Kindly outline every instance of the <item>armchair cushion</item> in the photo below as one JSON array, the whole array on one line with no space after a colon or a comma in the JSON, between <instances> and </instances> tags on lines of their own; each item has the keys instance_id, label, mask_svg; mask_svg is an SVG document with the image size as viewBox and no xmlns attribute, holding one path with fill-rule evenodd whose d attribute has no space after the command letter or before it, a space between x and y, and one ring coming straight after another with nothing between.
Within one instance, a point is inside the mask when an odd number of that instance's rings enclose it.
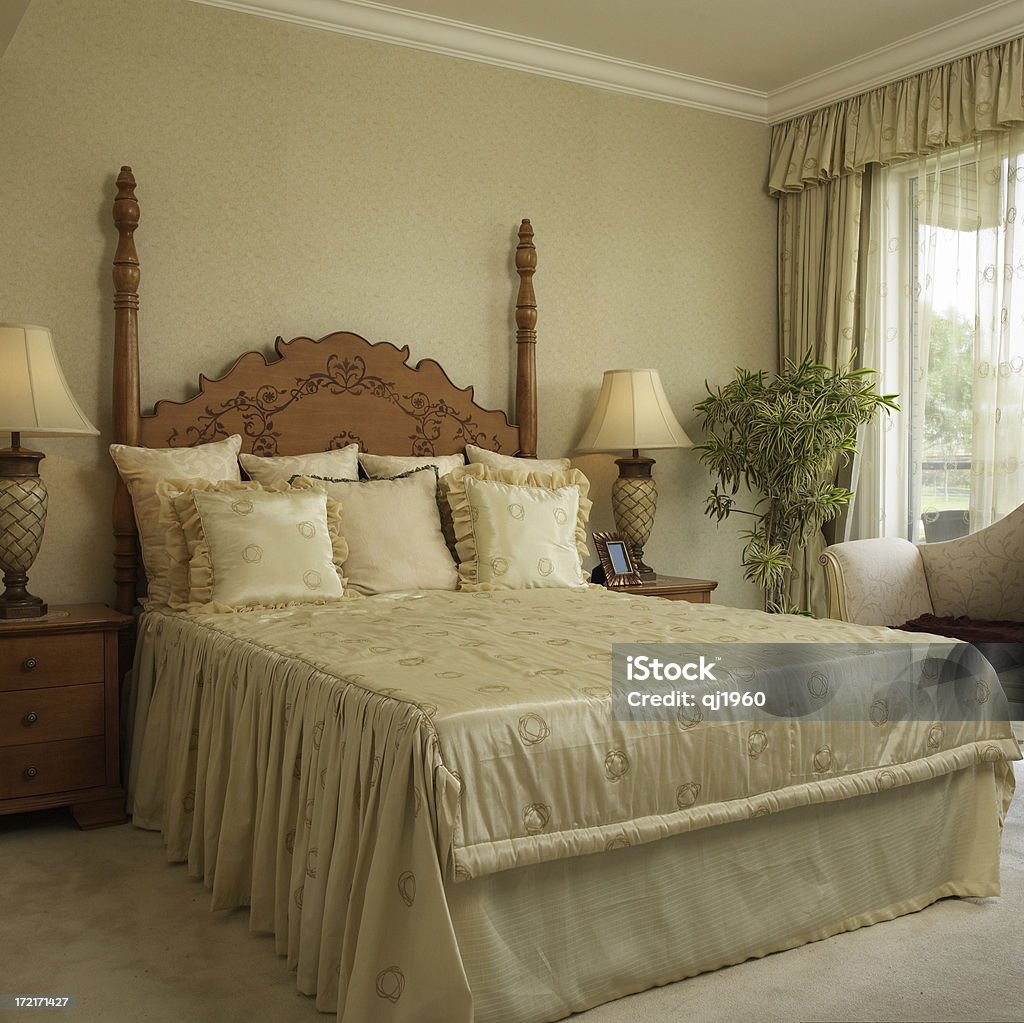
<instances>
[{"instance_id":1,"label":"armchair cushion","mask_svg":"<svg viewBox=\"0 0 1024 1023\"><path fill-rule=\"evenodd\" d=\"M926 633L970 642L989 662L998 675L1008 698L1014 700L1024 700L1024 622L975 620L964 616L956 617L925 614L898 627L904 631Z\"/></svg>"},{"instance_id":2,"label":"armchair cushion","mask_svg":"<svg viewBox=\"0 0 1024 1023\"><path fill-rule=\"evenodd\" d=\"M965 616L954 617L925 614L898 626L899 630L924 633L958 639L977 645L983 643L1018 644L1024 646L1024 623L1009 621L992 621L971 619Z\"/></svg>"}]
</instances>

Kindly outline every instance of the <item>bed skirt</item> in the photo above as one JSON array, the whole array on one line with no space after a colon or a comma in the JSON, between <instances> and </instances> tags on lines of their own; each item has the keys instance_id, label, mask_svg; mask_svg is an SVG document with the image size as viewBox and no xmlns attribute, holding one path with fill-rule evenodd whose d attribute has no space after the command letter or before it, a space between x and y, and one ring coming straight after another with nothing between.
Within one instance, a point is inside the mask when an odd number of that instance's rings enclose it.
<instances>
[{"instance_id":1,"label":"bed skirt","mask_svg":"<svg viewBox=\"0 0 1024 1023\"><path fill-rule=\"evenodd\" d=\"M807 806L668 838L652 844L510 870L450 887L448 902L474 999L476 1023L536 1023L560 1019L612 999L914 912L946 896L998 896L1000 838L1013 767L1005 763L980 765L917 784L834 803Z\"/></svg>"}]
</instances>

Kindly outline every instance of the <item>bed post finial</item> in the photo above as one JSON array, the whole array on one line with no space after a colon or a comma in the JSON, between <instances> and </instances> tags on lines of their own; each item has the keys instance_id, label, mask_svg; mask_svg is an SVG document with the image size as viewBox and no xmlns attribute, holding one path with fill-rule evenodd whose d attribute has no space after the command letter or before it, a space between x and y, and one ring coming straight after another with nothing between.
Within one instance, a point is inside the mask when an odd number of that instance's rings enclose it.
<instances>
[{"instance_id":1,"label":"bed post finial","mask_svg":"<svg viewBox=\"0 0 1024 1023\"><path fill-rule=\"evenodd\" d=\"M537 457L537 406L535 350L536 342L537 305L533 284L533 277L537 264L536 249L533 242L534 232L529 219L523 219L519 229L515 260L520 282L516 305L517 374L515 407L517 424L520 431L520 454L526 457Z\"/></svg>"},{"instance_id":2,"label":"bed post finial","mask_svg":"<svg viewBox=\"0 0 1024 1023\"><path fill-rule=\"evenodd\" d=\"M113 265L115 324L113 390L113 429L115 443L138 445L141 410L139 376L138 312L139 263L134 236L141 215L135 195L136 182L130 167L123 165L117 179L117 194L113 204L113 219L119 234ZM136 602L138 563L136 523L129 493L118 475L113 503L114 571L117 610L130 614Z\"/></svg>"}]
</instances>

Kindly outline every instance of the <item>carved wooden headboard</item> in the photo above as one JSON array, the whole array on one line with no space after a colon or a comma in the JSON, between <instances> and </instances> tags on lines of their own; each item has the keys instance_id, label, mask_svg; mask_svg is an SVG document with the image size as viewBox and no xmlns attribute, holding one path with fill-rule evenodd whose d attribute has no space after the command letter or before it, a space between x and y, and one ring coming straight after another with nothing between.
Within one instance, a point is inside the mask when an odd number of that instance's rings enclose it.
<instances>
[{"instance_id":1,"label":"carved wooden headboard","mask_svg":"<svg viewBox=\"0 0 1024 1023\"><path fill-rule=\"evenodd\" d=\"M319 338L276 339L274 357L253 350L240 356L224 375L214 380L201 375L198 394L185 402L159 401L150 415L141 413L138 310L140 271L134 235L141 216L131 167L121 167L112 214L119 236L113 264L115 323L113 398L114 438L117 443L155 447L198 445L239 432L244 450L263 455L306 453L359 443L362 450L383 454L439 455L461 452L468 443L509 454L536 455L537 425L535 352L537 311L532 279L537 264L530 220L522 220L514 261L520 280L516 306L517 371L514 426L504 412L485 409L474 402L472 387L458 389L438 363L428 359L409 366L409 350L386 342L372 343L354 333L338 332ZM116 607L127 612L135 605L139 571L137 529L129 494L119 477L114 502Z\"/></svg>"}]
</instances>

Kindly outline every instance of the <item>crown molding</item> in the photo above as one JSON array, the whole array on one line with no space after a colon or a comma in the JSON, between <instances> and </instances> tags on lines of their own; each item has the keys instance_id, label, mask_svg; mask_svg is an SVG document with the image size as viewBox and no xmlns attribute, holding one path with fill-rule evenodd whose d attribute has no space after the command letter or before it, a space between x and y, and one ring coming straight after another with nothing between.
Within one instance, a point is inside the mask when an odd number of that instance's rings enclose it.
<instances>
[{"instance_id":1,"label":"crown molding","mask_svg":"<svg viewBox=\"0 0 1024 1023\"><path fill-rule=\"evenodd\" d=\"M199 4L246 13L386 43L390 43L613 91L766 123L764 93L572 48L428 15L393 8L367 0L191 0Z\"/></svg>"},{"instance_id":2,"label":"crown molding","mask_svg":"<svg viewBox=\"0 0 1024 1023\"><path fill-rule=\"evenodd\" d=\"M200 4L450 56L616 92L769 124L773 124L1024 34L1024 0L998 0L988 6L770 92L749 89L434 16L390 7L372 0L190 0Z\"/></svg>"},{"instance_id":3,"label":"crown molding","mask_svg":"<svg viewBox=\"0 0 1024 1023\"><path fill-rule=\"evenodd\" d=\"M998 0L990 5L785 86L766 94L766 118L769 123L776 123L940 65L1024 34L1024 0Z\"/></svg>"}]
</instances>

